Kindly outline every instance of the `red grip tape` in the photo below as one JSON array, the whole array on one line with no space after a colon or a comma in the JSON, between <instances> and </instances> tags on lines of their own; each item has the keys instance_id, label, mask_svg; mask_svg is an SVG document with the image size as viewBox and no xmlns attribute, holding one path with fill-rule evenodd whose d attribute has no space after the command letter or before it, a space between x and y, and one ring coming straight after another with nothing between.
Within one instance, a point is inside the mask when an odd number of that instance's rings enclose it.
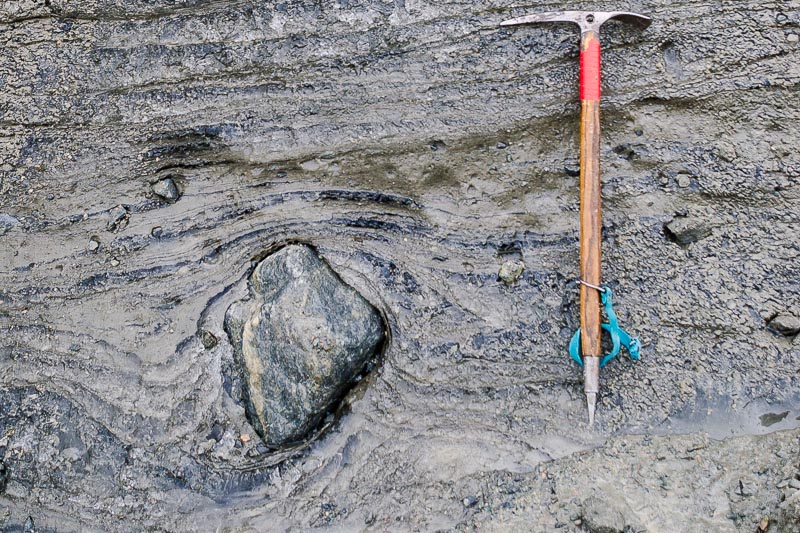
<instances>
[{"instance_id":1,"label":"red grip tape","mask_svg":"<svg viewBox=\"0 0 800 533\"><path fill-rule=\"evenodd\" d=\"M600 44L599 39L593 36L589 36L581 50L580 59L580 100L600 100L601 94L601 88L600 67L601 63Z\"/></svg>"}]
</instances>

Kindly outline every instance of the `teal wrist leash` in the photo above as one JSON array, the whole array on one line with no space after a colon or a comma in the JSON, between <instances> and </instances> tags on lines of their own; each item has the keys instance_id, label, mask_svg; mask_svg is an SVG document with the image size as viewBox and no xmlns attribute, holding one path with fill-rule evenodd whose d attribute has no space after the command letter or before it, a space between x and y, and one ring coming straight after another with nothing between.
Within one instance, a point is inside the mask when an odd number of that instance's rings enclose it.
<instances>
[{"instance_id":1,"label":"teal wrist leash","mask_svg":"<svg viewBox=\"0 0 800 533\"><path fill-rule=\"evenodd\" d=\"M603 357L600 363L600 367L602 368L619 354L621 347L625 347L631 359L636 360L640 359L640 343L638 339L632 337L619 326L618 319L613 309L612 292L609 286L604 286L599 288L595 287L601 292L601 303L603 304L608 321L608 323L603 323L601 327L611 335L612 345L612 351ZM580 342L581 330L579 327L573 336L569 345L569 354L579 365L583 366L583 362L580 354Z\"/></svg>"}]
</instances>

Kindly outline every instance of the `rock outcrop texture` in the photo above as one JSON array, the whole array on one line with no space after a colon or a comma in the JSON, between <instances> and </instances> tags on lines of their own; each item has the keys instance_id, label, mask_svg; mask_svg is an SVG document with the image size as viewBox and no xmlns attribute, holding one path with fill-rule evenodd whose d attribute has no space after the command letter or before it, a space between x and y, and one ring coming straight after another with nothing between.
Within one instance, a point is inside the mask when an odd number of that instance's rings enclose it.
<instances>
[{"instance_id":1,"label":"rock outcrop texture","mask_svg":"<svg viewBox=\"0 0 800 533\"><path fill-rule=\"evenodd\" d=\"M569 8L640 11L655 20L643 34L610 24L604 29L601 164L603 187L603 276L612 287L621 324L643 342L640 362L618 359L603 369L596 427L587 431L580 372L565 350L578 321L578 33L573 26L498 28L506 18L567 7L555 1L375 0L17 0L0 4L0 528L69 531L574 531L623 525L655 531L756 531L766 516L774 533L796 516L800 401L800 342L795 321L800 304L800 11L795 0L575 0ZM311 242L343 281L381 309L390 337L380 366L344 397L343 416L314 442L276 451L260 440L246 414L244 384L223 320L230 305L248 297L248 278L265 253L293 242ZM611 519L596 508L610 494Z\"/></svg>"}]
</instances>

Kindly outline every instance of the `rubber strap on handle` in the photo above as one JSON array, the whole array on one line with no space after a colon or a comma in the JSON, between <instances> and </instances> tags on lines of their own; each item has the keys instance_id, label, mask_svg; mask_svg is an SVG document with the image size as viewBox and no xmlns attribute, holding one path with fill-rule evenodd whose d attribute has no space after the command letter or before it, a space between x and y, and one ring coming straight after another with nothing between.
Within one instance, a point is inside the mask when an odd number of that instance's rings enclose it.
<instances>
[{"instance_id":1,"label":"rubber strap on handle","mask_svg":"<svg viewBox=\"0 0 800 533\"><path fill-rule=\"evenodd\" d=\"M580 100L600 100L601 94L601 60L600 43L598 35L593 32L587 32L582 39L580 59Z\"/></svg>"}]
</instances>

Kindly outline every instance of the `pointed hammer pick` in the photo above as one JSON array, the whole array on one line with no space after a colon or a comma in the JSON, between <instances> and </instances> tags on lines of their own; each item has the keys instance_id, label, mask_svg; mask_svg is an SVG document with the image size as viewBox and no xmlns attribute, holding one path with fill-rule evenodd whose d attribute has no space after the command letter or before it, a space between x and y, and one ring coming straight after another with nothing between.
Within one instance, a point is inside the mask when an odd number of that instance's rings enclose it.
<instances>
[{"instance_id":1,"label":"pointed hammer pick","mask_svg":"<svg viewBox=\"0 0 800 533\"><path fill-rule=\"evenodd\" d=\"M601 94L600 64L601 60L599 33L602 24L612 19L630 23L642 30L648 27L651 21L650 17L628 12L607 12L563 11L529 15L504 21L500 26L540 23L565 22L578 24L581 30L580 75L581 124L580 143L580 264L581 281L580 308L580 351L584 372L584 386L589 414L589 425L593 424L597 397L599 390L599 375L601 364L601 330L603 326L600 315L601 293L607 290L601 286L601 232L600 133L599 107Z\"/></svg>"}]
</instances>

